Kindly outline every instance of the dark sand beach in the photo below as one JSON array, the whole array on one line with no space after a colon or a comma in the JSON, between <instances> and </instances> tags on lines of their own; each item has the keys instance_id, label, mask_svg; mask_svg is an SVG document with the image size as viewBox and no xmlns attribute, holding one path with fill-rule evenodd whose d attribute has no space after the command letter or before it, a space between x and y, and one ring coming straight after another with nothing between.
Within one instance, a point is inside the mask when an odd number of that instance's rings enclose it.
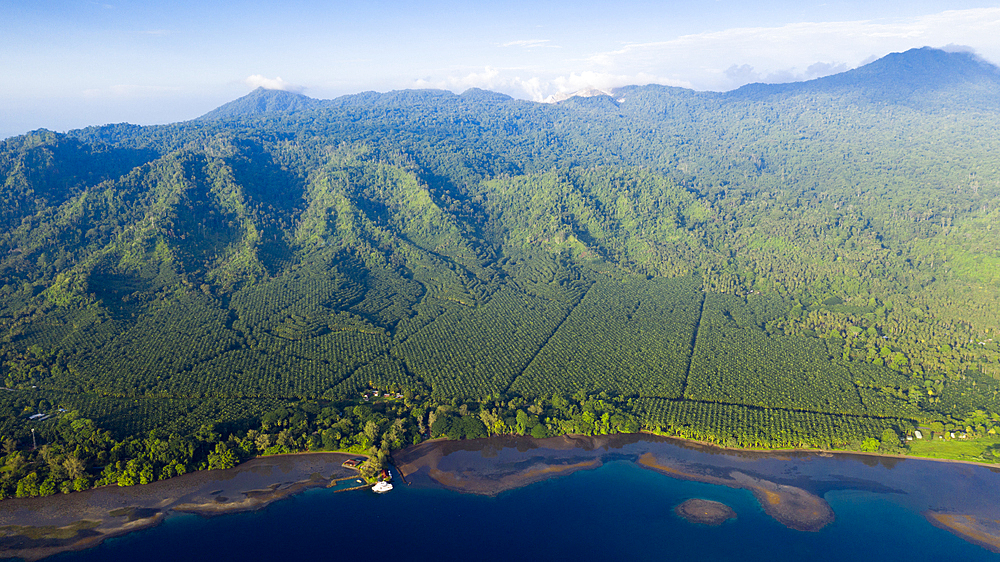
<instances>
[{"instance_id":1,"label":"dark sand beach","mask_svg":"<svg viewBox=\"0 0 1000 562\"><path fill-rule=\"evenodd\" d=\"M340 466L350 455L335 453L311 453L257 458L228 470L201 471L146 485L129 487L109 486L82 492L38 498L9 499L0 502L0 558L17 557L32 561L64 551L90 548L109 538L156 525L172 512L192 513L208 516L256 509L309 488L329 485L337 480L356 477L357 472Z\"/></svg>"},{"instance_id":2,"label":"dark sand beach","mask_svg":"<svg viewBox=\"0 0 1000 562\"><path fill-rule=\"evenodd\" d=\"M646 434L603 436L564 436L542 439L514 436L458 441L434 440L399 451L392 458L401 478L397 485L417 489L445 489L489 498L550 479L560 479L576 473L595 471L612 463L628 463L673 479L748 491L763 513L791 530L824 532L836 516L828 501L830 492L860 493L887 498L959 537L995 552L1000 550L1000 473L993 467L865 455L831 454L824 452L727 450L703 444ZM350 455L334 453L312 453L259 458L229 470L199 472L152 484L125 488L112 486L81 493L0 501L0 557L20 557L33 561L62 551L87 549L109 538L156 525L175 512L210 516L254 510L307 489L356 478L356 472L340 465ZM730 518L726 504L704 504L683 502L675 513L690 521L707 523ZM337 487L352 488L350 481Z\"/></svg>"}]
</instances>

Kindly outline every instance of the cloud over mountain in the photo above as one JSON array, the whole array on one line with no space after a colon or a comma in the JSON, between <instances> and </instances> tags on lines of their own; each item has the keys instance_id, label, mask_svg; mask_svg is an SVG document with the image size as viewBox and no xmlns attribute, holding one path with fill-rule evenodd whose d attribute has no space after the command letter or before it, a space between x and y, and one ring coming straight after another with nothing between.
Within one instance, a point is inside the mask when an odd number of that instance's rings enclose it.
<instances>
[{"instance_id":1,"label":"cloud over mountain","mask_svg":"<svg viewBox=\"0 0 1000 562\"><path fill-rule=\"evenodd\" d=\"M663 41L626 44L619 49L594 53L588 59L591 69L621 74L641 72L683 76L699 89L722 90L731 89L754 81L783 82L820 77L845 70L888 53L923 45L953 45L956 41L988 45L1000 31L1000 7L964 10L951 10L923 16L890 20L799 22L770 27L743 27L681 36Z\"/></svg>"},{"instance_id":2,"label":"cloud over mountain","mask_svg":"<svg viewBox=\"0 0 1000 562\"><path fill-rule=\"evenodd\" d=\"M259 74L248 76L245 81L247 85L255 89L259 87L264 89L286 91L297 93L302 93L306 87L287 82L280 77L277 77L273 79L267 78Z\"/></svg>"}]
</instances>

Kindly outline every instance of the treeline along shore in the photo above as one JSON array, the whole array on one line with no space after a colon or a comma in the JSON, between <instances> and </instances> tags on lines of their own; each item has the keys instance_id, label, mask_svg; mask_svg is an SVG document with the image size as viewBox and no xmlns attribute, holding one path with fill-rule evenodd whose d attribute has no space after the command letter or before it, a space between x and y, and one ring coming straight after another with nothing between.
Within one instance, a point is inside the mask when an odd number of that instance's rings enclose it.
<instances>
[{"instance_id":1,"label":"treeline along shore","mask_svg":"<svg viewBox=\"0 0 1000 562\"><path fill-rule=\"evenodd\" d=\"M393 453L391 472L404 489L444 488L462 493L493 496L539 482L626 461L670 478L750 491L765 513L789 528L804 531L822 530L836 518L826 493L840 489L885 494L922 513L933 523L994 551L1000 546L1000 533L996 533L995 473L981 466L979 470L894 458L808 452L728 450L687 440L635 433L590 436L570 435L539 439L515 434L468 440L432 439ZM174 512L213 516L258 509L308 489L326 487L337 491L368 487L346 460L358 460L358 453L314 452L261 456L229 469L204 470L142 486L105 486L78 493L36 498L16 498L0 503L0 555L36 560L56 553L93 547L111 537L157 525ZM435 500L427 499L388 505L424 508ZM698 488L681 489L678 504L689 494L713 494ZM334 509L330 512L349 518L358 514ZM927 478L938 482L938 487L923 486ZM614 478L603 482L612 487L622 485ZM979 494L962 493L986 484ZM309 507L302 503L308 521ZM744 510L739 517L754 516Z\"/></svg>"},{"instance_id":2,"label":"treeline along shore","mask_svg":"<svg viewBox=\"0 0 1000 562\"><path fill-rule=\"evenodd\" d=\"M859 451L906 454L904 434L913 430L913 420L849 417L703 403L682 410L670 402L584 394L528 400L518 397L478 401L442 400L408 390L368 391L356 399L338 402L300 401L270 411L251 427L237 428L229 424L206 424L186 436L154 429L144 436L118 438L72 410L33 425L32 437L20 440L5 438L0 493L3 498L45 496L111 485L124 486L142 485L199 470L227 469L255 457L298 452L336 451L366 455L368 459L359 469L363 478L372 479L386 465L392 452L429 439L473 439L496 435L520 435L542 438L561 435L604 435L646 432L689 439L725 447Z\"/></svg>"}]
</instances>

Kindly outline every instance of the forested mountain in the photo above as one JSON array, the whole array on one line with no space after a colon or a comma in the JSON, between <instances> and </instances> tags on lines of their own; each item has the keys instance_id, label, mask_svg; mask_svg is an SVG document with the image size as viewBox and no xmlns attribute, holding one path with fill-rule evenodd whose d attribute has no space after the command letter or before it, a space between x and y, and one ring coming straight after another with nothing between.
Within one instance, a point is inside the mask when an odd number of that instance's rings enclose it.
<instances>
[{"instance_id":1,"label":"forested mountain","mask_svg":"<svg viewBox=\"0 0 1000 562\"><path fill-rule=\"evenodd\" d=\"M722 95L739 99L771 100L791 95L836 96L841 98L841 103L884 105L899 105L930 112L996 111L1000 105L1000 69L968 53L950 52L925 47L901 53L894 53L871 63L849 71L805 82L776 85L753 84Z\"/></svg>"},{"instance_id":2,"label":"forested mountain","mask_svg":"<svg viewBox=\"0 0 1000 562\"><path fill-rule=\"evenodd\" d=\"M752 85L725 94L636 85L604 95L541 105L482 90L364 93L328 101L261 89L190 122L159 126L107 125L60 134L38 131L0 143L0 320L4 435L23 439L29 428L55 432L26 417L61 407L77 410L121 438L155 429L187 434L212 421L246 429L274 408L343 403L370 389L414 392L468 413L530 406L534 427L560 430L551 408L597 396L644 427L744 446L841 445L933 422L977 434L999 425L1000 231L1000 70L967 54L921 49L892 55L842 74L796 84ZM579 423L579 431L600 432L600 407L565 406Z\"/></svg>"},{"instance_id":3,"label":"forested mountain","mask_svg":"<svg viewBox=\"0 0 1000 562\"><path fill-rule=\"evenodd\" d=\"M323 102L297 93L259 88L239 99L224 105L199 118L200 121L207 121L222 120L271 113L301 111L323 106Z\"/></svg>"}]
</instances>

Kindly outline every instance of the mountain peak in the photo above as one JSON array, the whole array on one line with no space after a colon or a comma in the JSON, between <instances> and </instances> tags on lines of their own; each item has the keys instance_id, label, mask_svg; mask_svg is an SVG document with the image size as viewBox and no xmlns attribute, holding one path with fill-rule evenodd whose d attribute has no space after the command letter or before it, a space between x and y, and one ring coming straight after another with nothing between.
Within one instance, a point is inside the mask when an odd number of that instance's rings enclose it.
<instances>
[{"instance_id":1,"label":"mountain peak","mask_svg":"<svg viewBox=\"0 0 1000 562\"><path fill-rule=\"evenodd\" d=\"M287 91L266 89L262 87L258 87L247 95L225 104L198 118L202 121L209 121L229 119L269 113L288 113L312 109L319 105L320 101L301 94Z\"/></svg>"},{"instance_id":2,"label":"mountain peak","mask_svg":"<svg viewBox=\"0 0 1000 562\"><path fill-rule=\"evenodd\" d=\"M870 63L848 71L804 82L781 84L750 84L726 94L735 97L758 100L776 95L781 96L820 92L851 96L853 100L879 104L899 104L930 111L949 110L960 106L964 109L1000 109L1000 68L967 51L923 47L889 54Z\"/></svg>"},{"instance_id":3,"label":"mountain peak","mask_svg":"<svg viewBox=\"0 0 1000 562\"><path fill-rule=\"evenodd\" d=\"M899 53L892 53L869 64L840 75L829 77L834 84L839 78L845 86L852 86L861 90L870 101L885 103L896 103L931 111L948 110L958 107L973 109L1000 109L1000 69L970 52L948 51L924 46Z\"/></svg>"},{"instance_id":4,"label":"mountain peak","mask_svg":"<svg viewBox=\"0 0 1000 562\"><path fill-rule=\"evenodd\" d=\"M921 47L897 53L891 53L871 63L850 71L860 76L868 76L879 75L883 78L900 78L907 82L919 81L937 83L959 79L979 79L985 77L996 80L1000 79L1000 69L968 51L945 50L928 47Z\"/></svg>"}]
</instances>

